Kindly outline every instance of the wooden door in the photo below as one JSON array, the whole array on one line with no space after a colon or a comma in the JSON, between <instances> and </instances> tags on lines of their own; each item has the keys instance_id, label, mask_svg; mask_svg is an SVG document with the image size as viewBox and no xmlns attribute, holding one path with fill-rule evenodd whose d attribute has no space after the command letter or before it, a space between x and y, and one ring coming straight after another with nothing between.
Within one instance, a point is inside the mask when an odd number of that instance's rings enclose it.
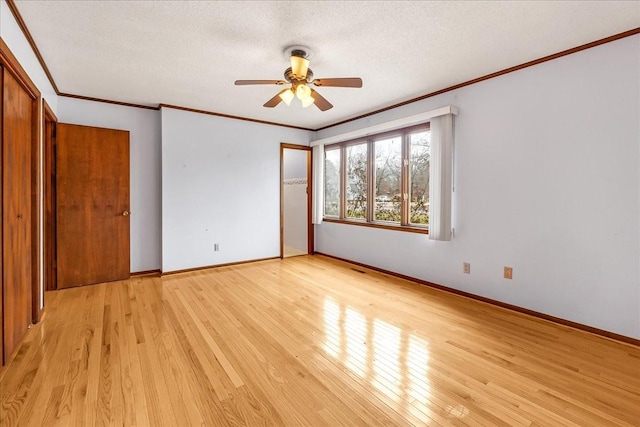
<instances>
[{"instance_id":1,"label":"wooden door","mask_svg":"<svg viewBox=\"0 0 640 427\"><path fill-rule=\"evenodd\" d=\"M5 68L0 68L2 72L2 214L2 276L3 360L7 360L11 355L31 324L32 284L32 232L31 228L32 212L32 173L31 168L34 112L33 107L33 99L16 78Z\"/></svg>"},{"instance_id":2,"label":"wooden door","mask_svg":"<svg viewBox=\"0 0 640 427\"><path fill-rule=\"evenodd\" d=\"M125 279L130 275L129 170L129 132L116 130L58 123L56 130L56 185L57 289Z\"/></svg>"},{"instance_id":3,"label":"wooden door","mask_svg":"<svg viewBox=\"0 0 640 427\"><path fill-rule=\"evenodd\" d=\"M43 179L44 195L43 213L44 231L43 241L44 251L44 284L47 291L57 290L56 280L57 276L56 272L57 264L56 258L55 199L55 138L57 122L57 118L47 103L43 100L44 138L43 151L44 149L43 163L44 181Z\"/></svg>"}]
</instances>

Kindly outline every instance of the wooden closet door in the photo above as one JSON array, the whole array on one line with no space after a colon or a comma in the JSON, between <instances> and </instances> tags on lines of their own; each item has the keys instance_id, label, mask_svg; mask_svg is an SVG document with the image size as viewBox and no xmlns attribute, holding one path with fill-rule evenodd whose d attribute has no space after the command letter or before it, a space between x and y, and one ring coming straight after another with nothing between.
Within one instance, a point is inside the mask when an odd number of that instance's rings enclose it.
<instances>
[{"instance_id":1,"label":"wooden closet door","mask_svg":"<svg viewBox=\"0 0 640 427\"><path fill-rule=\"evenodd\" d=\"M56 212L57 234L57 289L125 279L130 276L129 163L129 132L125 131L57 123L56 133Z\"/></svg>"},{"instance_id":2,"label":"wooden closet door","mask_svg":"<svg viewBox=\"0 0 640 427\"><path fill-rule=\"evenodd\" d=\"M26 332L31 322L32 253L31 248L32 239L31 232L32 207L31 198L31 160L33 109L33 99L9 71L3 68L2 115L2 158L2 184L3 226L2 235L3 261L2 265L3 293L3 324L4 360L8 359Z\"/></svg>"}]
</instances>

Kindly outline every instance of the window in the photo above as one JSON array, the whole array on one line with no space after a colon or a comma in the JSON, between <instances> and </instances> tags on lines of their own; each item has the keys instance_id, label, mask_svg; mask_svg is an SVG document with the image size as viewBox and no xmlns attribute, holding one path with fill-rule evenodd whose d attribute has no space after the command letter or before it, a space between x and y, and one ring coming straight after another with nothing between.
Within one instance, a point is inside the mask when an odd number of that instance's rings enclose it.
<instances>
[{"instance_id":1,"label":"window","mask_svg":"<svg viewBox=\"0 0 640 427\"><path fill-rule=\"evenodd\" d=\"M343 142L325 147L325 219L386 228L394 228L425 232L429 223L429 196L430 132L428 124L422 125L371 136L364 139Z\"/></svg>"},{"instance_id":2,"label":"window","mask_svg":"<svg viewBox=\"0 0 640 427\"><path fill-rule=\"evenodd\" d=\"M375 197L374 220L387 221L397 223L401 223L401 180L402 158L402 136L374 141L375 159Z\"/></svg>"},{"instance_id":3,"label":"window","mask_svg":"<svg viewBox=\"0 0 640 427\"><path fill-rule=\"evenodd\" d=\"M340 205L340 174L341 176L340 158L341 154L339 149L325 150L325 163L324 214L325 216L338 217L340 213L339 207Z\"/></svg>"},{"instance_id":4,"label":"window","mask_svg":"<svg viewBox=\"0 0 640 427\"><path fill-rule=\"evenodd\" d=\"M410 190L409 194L410 202L410 208L409 223L414 224L429 224L429 186L430 152L430 131L411 133L409 136L410 141L409 148L410 156L409 161L410 173L409 182Z\"/></svg>"},{"instance_id":5,"label":"window","mask_svg":"<svg viewBox=\"0 0 640 427\"><path fill-rule=\"evenodd\" d=\"M365 143L346 147L347 183L346 182L347 207L346 218L366 219L367 197L367 144Z\"/></svg>"}]
</instances>

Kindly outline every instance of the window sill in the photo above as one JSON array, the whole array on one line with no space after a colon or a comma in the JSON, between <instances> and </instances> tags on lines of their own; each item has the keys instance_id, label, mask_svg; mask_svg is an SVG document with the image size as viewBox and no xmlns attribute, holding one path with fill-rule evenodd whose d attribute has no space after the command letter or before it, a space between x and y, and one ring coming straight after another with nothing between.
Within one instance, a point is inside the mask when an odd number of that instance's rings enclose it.
<instances>
[{"instance_id":1,"label":"window sill","mask_svg":"<svg viewBox=\"0 0 640 427\"><path fill-rule=\"evenodd\" d=\"M375 228L406 232L422 234L428 234L429 232L428 228L419 227L411 226L407 226L393 225L375 222L369 222L354 220L348 220L333 218L326 218L326 217L322 219L324 222L335 223Z\"/></svg>"}]
</instances>

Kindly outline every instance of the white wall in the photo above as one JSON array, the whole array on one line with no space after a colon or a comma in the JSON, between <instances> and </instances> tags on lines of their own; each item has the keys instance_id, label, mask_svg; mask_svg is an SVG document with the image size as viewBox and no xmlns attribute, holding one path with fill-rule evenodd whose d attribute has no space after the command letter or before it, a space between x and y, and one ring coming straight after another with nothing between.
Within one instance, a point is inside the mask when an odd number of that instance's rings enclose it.
<instances>
[{"instance_id":1,"label":"white wall","mask_svg":"<svg viewBox=\"0 0 640 427\"><path fill-rule=\"evenodd\" d=\"M136 272L161 269L161 128L159 111L70 98L60 97L58 103L58 118L60 122L125 130L130 131L130 160L131 242L131 271Z\"/></svg>"},{"instance_id":2,"label":"white wall","mask_svg":"<svg viewBox=\"0 0 640 427\"><path fill-rule=\"evenodd\" d=\"M171 109L162 108L162 270L166 272L191 268L279 256L280 170L280 142L308 145L311 132ZM214 251L214 243L219 243L220 251Z\"/></svg>"},{"instance_id":3,"label":"white wall","mask_svg":"<svg viewBox=\"0 0 640 427\"><path fill-rule=\"evenodd\" d=\"M640 337L640 36L633 36L343 125L318 132L318 139L448 105L458 106L460 113L456 120L454 217L455 237L451 242L435 242L422 235L331 223L316 226L316 251L368 264L631 337ZM513 280L502 279L502 266L513 266ZM462 274L462 262L471 262L471 275Z\"/></svg>"}]
</instances>

